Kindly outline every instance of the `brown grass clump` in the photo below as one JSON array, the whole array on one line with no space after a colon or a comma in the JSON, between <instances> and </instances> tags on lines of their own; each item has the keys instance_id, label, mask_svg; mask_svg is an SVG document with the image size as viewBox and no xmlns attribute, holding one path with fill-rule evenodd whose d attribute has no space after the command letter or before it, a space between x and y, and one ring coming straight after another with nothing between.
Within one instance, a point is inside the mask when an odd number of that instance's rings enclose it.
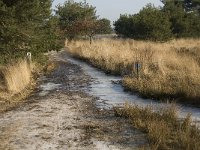
<instances>
[{"instance_id":1,"label":"brown grass clump","mask_svg":"<svg viewBox=\"0 0 200 150\"><path fill-rule=\"evenodd\" d=\"M195 104L200 104L200 44L200 40L194 39L186 39L174 40L164 43L158 43L145 41L126 40L118 39L114 40L110 39L102 39L94 41L91 46L88 41L66 42L66 47L68 47L68 51L75 56L86 60L109 73L120 74L124 76L123 85L128 89L133 91L137 91L143 95L148 97L159 98L176 98L180 101ZM141 67L137 70L135 66L136 66L137 62Z\"/></svg>"},{"instance_id":2,"label":"brown grass clump","mask_svg":"<svg viewBox=\"0 0 200 150\"><path fill-rule=\"evenodd\" d=\"M121 109L117 108L113 109L115 110L115 114L120 117L125 117L129 119L132 125L136 128L141 130L147 134L151 149L158 150L170 149L171 150L199 150L200 148L200 131L195 125L191 125L191 119L189 114L184 120L182 120L178 119L177 114L177 109L174 105L170 106L167 108L160 108L156 113L152 107L153 106L147 106L142 108L136 105L133 105L125 104L125 107Z\"/></svg>"},{"instance_id":3,"label":"brown grass clump","mask_svg":"<svg viewBox=\"0 0 200 150\"><path fill-rule=\"evenodd\" d=\"M31 79L31 67L24 59L23 61L19 61L19 62L15 64L9 65L4 69L3 74L6 86L7 91L12 93L15 94L20 92L21 91L30 83Z\"/></svg>"},{"instance_id":4,"label":"brown grass clump","mask_svg":"<svg viewBox=\"0 0 200 150\"><path fill-rule=\"evenodd\" d=\"M0 68L0 104L1 104L0 108L0 112L1 112L8 109L9 108L14 106L25 97L29 92L25 89L30 85L31 81L32 73L31 74L32 69L32 65L31 65L25 60L21 60L16 63L10 64L6 66Z\"/></svg>"}]
</instances>

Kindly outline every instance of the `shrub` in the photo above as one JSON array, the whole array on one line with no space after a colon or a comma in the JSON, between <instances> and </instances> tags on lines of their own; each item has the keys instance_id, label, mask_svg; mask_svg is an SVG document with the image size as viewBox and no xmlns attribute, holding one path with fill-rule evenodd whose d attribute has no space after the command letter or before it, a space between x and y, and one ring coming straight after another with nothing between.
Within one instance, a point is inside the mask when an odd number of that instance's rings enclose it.
<instances>
[{"instance_id":1,"label":"shrub","mask_svg":"<svg viewBox=\"0 0 200 150\"><path fill-rule=\"evenodd\" d=\"M171 32L169 18L159 9L151 5L147 5L146 7L141 10L138 14L134 15L128 15L130 16L125 15L121 15L119 20L114 23L116 33L119 34L121 34L127 37L138 39L152 40L155 41L162 41L170 39L172 35Z\"/></svg>"}]
</instances>

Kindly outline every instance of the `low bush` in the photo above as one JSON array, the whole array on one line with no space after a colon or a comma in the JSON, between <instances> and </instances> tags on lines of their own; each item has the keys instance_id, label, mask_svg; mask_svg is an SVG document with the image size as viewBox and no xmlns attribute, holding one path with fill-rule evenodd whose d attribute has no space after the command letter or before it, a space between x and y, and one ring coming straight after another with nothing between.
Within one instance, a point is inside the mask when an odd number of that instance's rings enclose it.
<instances>
[{"instance_id":1,"label":"low bush","mask_svg":"<svg viewBox=\"0 0 200 150\"><path fill-rule=\"evenodd\" d=\"M199 150L200 148L200 130L194 125L192 125L192 124L190 116L189 114L185 119L181 120L177 117L177 114L178 110L174 104L167 106L169 107L156 108L156 111L155 110L152 106L142 107L136 106L138 105L134 105L124 104L126 105L122 109L118 108L114 108L116 116L128 118L133 126L134 127L146 133L147 133L148 138L151 149L158 150L170 149L171 150Z\"/></svg>"}]
</instances>

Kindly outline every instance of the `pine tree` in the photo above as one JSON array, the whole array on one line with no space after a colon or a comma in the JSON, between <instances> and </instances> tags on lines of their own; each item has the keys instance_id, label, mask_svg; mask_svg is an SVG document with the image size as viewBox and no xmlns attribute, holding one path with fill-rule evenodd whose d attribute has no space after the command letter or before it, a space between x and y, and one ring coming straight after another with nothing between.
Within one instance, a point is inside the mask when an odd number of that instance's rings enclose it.
<instances>
[{"instance_id":1,"label":"pine tree","mask_svg":"<svg viewBox=\"0 0 200 150\"><path fill-rule=\"evenodd\" d=\"M63 6L58 6L58 10L56 12L59 18L59 23L61 30L63 30L66 36L70 41L80 35L86 35L91 33L92 31L97 18L96 14L95 7L89 5L86 1L78 3L71 0L69 0L65 2Z\"/></svg>"},{"instance_id":2,"label":"pine tree","mask_svg":"<svg viewBox=\"0 0 200 150\"><path fill-rule=\"evenodd\" d=\"M48 35L58 34L54 32L56 27L51 25L53 20L51 14L51 0L34 0L30 1L26 0L0 0L0 55L4 58L14 58L24 56L26 52L30 51L35 55L53 49L58 46L57 40L52 40L58 37L55 35L51 40ZM52 27L53 29L49 29ZM48 46L51 45L52 47Z\"/></svg>"},{"instance_id":3,"label":"pine tree","mask_svg":"<svg viewBox=\"0 0 200 150\"><path fill-rule=\"evenodd\" d=\"M165 1L163 9L164 13L169 17L171 24L171 30L175 37L199 37L200 35L200 25L199 27L200 21L200 17L197 11L193 0L188 0L182 1L173 0L169 1Z\"/></svg>"}]
</instances>

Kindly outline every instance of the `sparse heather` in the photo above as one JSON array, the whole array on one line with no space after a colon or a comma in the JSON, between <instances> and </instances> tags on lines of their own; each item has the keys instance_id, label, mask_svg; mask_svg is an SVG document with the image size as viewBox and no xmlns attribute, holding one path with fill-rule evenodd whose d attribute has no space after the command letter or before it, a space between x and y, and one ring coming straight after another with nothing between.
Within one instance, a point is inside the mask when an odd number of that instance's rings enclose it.
<instances>
[{"instance_id":1,"label":"sparse heather","mask_svg":"<svg viewBox=\"0 0 200 150\"><path fill-rule=\"evenodd\" d=\"M185 39L173 40L168 42L162 43L158 42L138 41L133 40L113 39L103 39L99 40L95 40L91 45L88 41L83 40L75 41L70 42L66 41L66 46L68 51L74 56L88 61L92 64L101 69L109 73L115 74L119 74L123 76L123 83L124 87L135 92L136 91L142 95L148 97L162 99L166 98L175 99L184 102L192 104L200 105L200 40L196 39ZM141 65L141 69L139 69L139 77L137 76L137 72L134 66L137 61Z\"/></svg>"},{"instance_id":2,"label":"sparse heather","mask_svg":"<svg viewBox=\"0 0 200 150\"><path fill-rule=\"evenodd\" d=\"M118 108L114 108L115 112L115 115L119 117L125 117L129 119L134 128L140 129L142 131L146 133L148 137L149 145L153 150L199 150L200 148L200 131L197 127L197 126L191 124L191 119L189 114L185 119L181 120L177 117L177 114L178 110L176 106L177 105L172 104L167 107L162 107L157 110L158 111L153 111L156 109L151 106L144 107L142 108L141 106L125 104L125 105L122 109Z\"/></svg>"}]
</instances>

